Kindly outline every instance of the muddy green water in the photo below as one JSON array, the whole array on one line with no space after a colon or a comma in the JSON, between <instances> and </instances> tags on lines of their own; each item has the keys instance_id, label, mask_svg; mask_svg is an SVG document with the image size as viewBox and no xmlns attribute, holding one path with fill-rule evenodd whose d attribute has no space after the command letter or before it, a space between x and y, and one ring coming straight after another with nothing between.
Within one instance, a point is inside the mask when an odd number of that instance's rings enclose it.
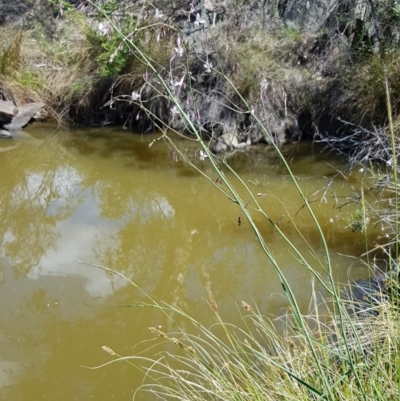
<instances>
[{"instance_id":1,"label":"muddy green water","mask_svg":"<svg viewBox=\"0 0 400 401\"><path fill-rule=\"evenodd\" d=\"M35 138L0 142L0 400L19 400L131 400L135 390L141 383L142 375L125 363L117 363L93 371L82 366L99 366L111 359L100 347L107 345L123 355L132 355L158 342L148 330L149 326L160 326L167 332L176 329L158 310L149 308L126 308L120 306L148 301L141 293L124 279L78 261L99 264L122 273L156 299L183 308L208 326L215 322L215 317L206 300L216 299L222 318L235 323L241 321L237 306L243 300L257 306L264 314L283 315L287 305L275 272L258 245L253 232L242 215L242 225L238 226L239 209L199 174L172 157L168 145L160 140L148 146L155 137L129 135L121 130L107 129L52 133L50 128L37 126L28 130ZM273 195L259 199L270 216L300 249L307 252L305 244L289 221L281 201L292 215L301 208L302 202L284 168L271 150L262 146L233 156L230 161L253 192ZM338 280L347 281L350 264L352 277L363 276L362 266L343 254L358 257L364 250L362 235L353 234L346 227L350 208L337 213L329 191L327 203L313 203L313 207L320 220L330 246L333 263ZM341 161L308 145L295 145L284 149L285 154L301 184L311 194L322 188L341 166ZM311 291L310 277L278 235L262 217L253 213L267 242L289 279L304 311L308 308ZM303 208L296 214L295 221L320 258L324 255L316 230ZM330 188L338 197L351 194L351 187L358 187L359 178L356 173L347 180L339 176ZM179 145L204 172L211 172L208 161L201 162L194 154L196 143L179 140ZM137 399L155 399L150 395L138 394ZM193 327L183 326L195 333Z\"/></svg>"}]
</instances>

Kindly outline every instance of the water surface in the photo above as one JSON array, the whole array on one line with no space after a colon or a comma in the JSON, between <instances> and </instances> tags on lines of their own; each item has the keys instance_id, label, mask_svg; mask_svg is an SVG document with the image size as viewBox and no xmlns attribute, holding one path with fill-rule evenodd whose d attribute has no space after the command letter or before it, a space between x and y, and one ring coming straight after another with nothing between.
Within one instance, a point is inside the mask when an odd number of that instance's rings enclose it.
<instances>
[{"instance_id":1,"label":"water surface","mask_svg":"<svg viewBox=\"0 0 400 401\"><path fill-rule=\"evenodd\" d=\"M122 355L130 355L147 346L143 341L154 338L148 331L149 326L160 326L167 332L176 328L158 310L150 308L126 308L120 306L148 301L141 291L122 277L88 264L100 265L121 273L154 298L186 310L207 325L216 321L207 301L214 298L225 321L239 322L238 304L243 300L258 307L263 313L278 316L285 313L287 305L274 269L260 249L253 232L236 205L196 171L184 164L163 140L148 146L157 136L130 135L119 129L100 129L53 133L50 127L37 125L28 131L34 138L0 143L0 303L0 398L11 400L130 400L143 378L136 370L124 363L117 363L94 371L81 366L97 366L111 359L100 347L107 345ZM304 240L300 238L287 215L295 216L294 220L319 257L324 261L324 252L316 229L283 165L271 149L261 146L234 155L228 160L255 194L264 194L258 198L270 217L301 250L308 253ZM364 274L361 263L344 255L357 257L364 251L363 234L353 234L347 227L350 208L344 208L340 213L334 208L335 202L344 202L361 178L355 173L347 179L339 174L326 193L326 202L311 203L330 245L333 266L338 280L347 281L350 265L353 278ZM316 200L325 192L320 192L343 166L341 160L315 146L296 144L283 150L301 186L310 194L317 193ZM307 312L311 291L311 279L277 232L262 216L251 211L265 239L288 278L303 310ZM177 139L178 145L199 169L217 179L208 162L199 160L195 142ZM223 172L238 185L231 173L222 167ZM307 257L317 268L318 262L311 255ZM245 200L249 196L239 189Z\"/></svg>"}]
</instances>

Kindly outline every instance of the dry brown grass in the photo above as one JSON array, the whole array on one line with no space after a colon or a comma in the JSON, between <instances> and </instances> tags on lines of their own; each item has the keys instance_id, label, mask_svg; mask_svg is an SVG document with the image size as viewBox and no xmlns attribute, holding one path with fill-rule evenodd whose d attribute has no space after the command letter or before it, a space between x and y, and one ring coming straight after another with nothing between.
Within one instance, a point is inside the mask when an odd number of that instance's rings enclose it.
<instances>
[{"instance_id":1,"label":"dry brown grass","mask_svg":"<svg viewBox=\"0 0 400 401\"><path fill-rule=\"evenodd\" d=\"M65 109L73 99L74 91L79 88L81 83L91 79L93 65L86 45L84 41L76 46L69 48L63 42L53 45L43 39L39 41L35 31L26 31L22 33L21 30L10 27L0 27L0 63L3 67L0 76L0 92L3 97L12 101L18 105L33 101L42 101L53 118L58 119Z\"/></svg>"},{"instance_id":2,"label":"dry brown grass","mask_svg":"<svg viewBox=\"0 0 400 401\"><path fill-rule=\"evenodd\" d=\"M387 121L386 99L385 86L385 76L387 76L390 88L390 93L392 105L393 115L396 116L400 114L400 80L397 73L400 69L400 53L396 50L385 55L384 58L377 54L372 55L369 59L356 65L352 68L345 68L342 74L342 81L346 88L343 96L340 100L339 108L344 105L351 107L353 118L353 122L370 129L375 125L385 126Z\"/></svg>"}]
</instances>

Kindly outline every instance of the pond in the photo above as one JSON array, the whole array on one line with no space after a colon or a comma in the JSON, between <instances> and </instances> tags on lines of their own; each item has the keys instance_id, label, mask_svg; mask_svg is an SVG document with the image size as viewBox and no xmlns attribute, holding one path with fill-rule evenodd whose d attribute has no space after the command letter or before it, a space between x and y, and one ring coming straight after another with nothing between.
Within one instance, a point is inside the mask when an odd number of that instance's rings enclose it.
<instances>
[{"instance_id":1,"label":"pond","mask_svg":"<svg viewBox=\"0 0 400 401\"><path fill-rule=\"evenodd\" d=\"M287 310L287 303L273 267L261 250L250 226L241 215L238 206L225 197L218 187L176 158L169 145L162 140L152 141L160 136L130 135L121 129L109 128L54 132L48 126L37 125L26 130L32 137L0 142L0 303L0 398L11 400L131 400L135 390L141 384L142 376L130 365L120 362L93 370L86 367L96 367L111 360L101 347L107 345L122 355L132 355L156 342L147 327L160 327L167 332L175 328L158 309L143 307L131 308L123 306L148 302L145 292L157 300L183 309L207 325L216 322L208 301L214 298L225 321L239 322L240 302L244 300L267 315L280 316ZM258 199L269 215L300 250L308 253L304 239L312 244L317 255L323 259L324 253L316 230L283 165L269 147L261 146L231 156L229 162L255 194L265 194ZM354 279L365 275L364 266L356 260L365 250L364 235L353 233L347 227L351 207L339 211L334 208L335 201L343 202L360 185L360 172L354 172L348 178L338 174L326 195L326 202L311 203L330 245L332 261L338 281L346 282L350 273ZM284 148L284 153L300 184L310 195L324 188L343 166L343 161L313 144L295 144ZM287 276L304 312L308 309L312 287L310 277L278 234L266 220L252 212L264 238ZM199 160L195 142L176 138L177 143L201 170L215 178L208 160ZM305 237L300 237L287 216L289 212ZM93 264L111 269L122 274L115 275ZM136 283L138 287L132 286L122 275ZM230 172L225 169L225 175L235 181ZM314 198L319 199L325 191L320 191Z\"/></svg>"}]
</instances>

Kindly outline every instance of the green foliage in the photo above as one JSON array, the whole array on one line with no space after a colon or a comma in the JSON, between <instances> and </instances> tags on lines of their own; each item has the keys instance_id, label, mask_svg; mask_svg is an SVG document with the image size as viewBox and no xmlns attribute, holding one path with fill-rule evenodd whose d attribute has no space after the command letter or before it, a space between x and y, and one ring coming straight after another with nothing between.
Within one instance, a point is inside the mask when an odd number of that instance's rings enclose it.
<instances>
[{"instance_id":1,"label":"green foliage","mask_svg":"<svg viewBox=\"0 0 400 401\"><path fill-rule=\"evenodd\" d=\"M400 53L397 49L387 53L383 58L379 54L374 54L366 60L361 61L357 63L350 69L344 70L342 77L343 82L347 87L348 99L344 100L353 107L353 116L356 122L369 126L371 121L376 125L380 125L384 126L387 120L386 107L387 103L385 88L384 77L387 77L390 87L390 93L394 115L400 114L400 81L399 77L400 59Z\"/></svg>"},{"instance_id":2,"label":"green foliage","mask_svg":"<svg viewBox=\"0 0 400 401\"><path fill-rule=\"evenodd\" d=\"M106 15L110 15L114 12L117 11L120 5L120 1L114 0L106 0L102 5L102 10Z\"/></svg>"},{"instance_id":3,"label":"green foliage","mask_svg":"<svg viewBox=\"0 0 400 401\"><path fill-rule=\"evenodd\" d=\"M62 5L62 9L65 11L74 10L75 6L67 1L55 0L47 0L42 2L42 4L47 2L47 3L51 8L54 15L57 15L59 12L60 5ZM28 3L34 5L36 1L37 0L27 0Z\"/></svg>"},{"instance_id":4,"label":"green foliage","mask_svg":"<svg viewBox=\"0 0 400 401\"><path fill-rule=\"evenodd\" d=\"M367 60L373 53L373 47L371 42L368 37L368 27L364 24L356 24L355 28L355 32L354 39L352 45L354 52L354 58L359 62Z\"/></svg>"},{"instance_id":5,"label":"green foliage","mask_svg":"<svg viewBox=\"0 0 400 401\"><path fill-rule=\"evenodd\" d=\"M358 208L351 214L348 227L350 228L352 232L357 233L362 233L365 231L366 225L367 222L364 219L364 215L362 210Z\"/></svg>"},{"instance_id":6,"label":"green foliage","mask_svg":"<svg viewBox=\"0 0 400 401\"><path fill-rule=\"evenodd\" d=\"M400 21L400 3L396 0L376 0L375 3L377 18L382 28L382 32L385 38L393 44L395 41L398 45L399 39L400 38L396 38L394 34L396 33L396 28Z\"/></svg>"},{"instance_id":7,"label":"green foliage","mask_svg":"<svg viewBox=\"0 0 400 401\"><path fill-rule=\"evenodd\" d=\"M369 8L362 22L361 19L349 21L349 25L352 25L355 33L355 39L353 43L353 47L356 51L357 57L364 58L377 50L373 45L371 35L375 35L375 39L378 40L378 32L375 31L377 25L379 32L379 38L381 50L390 51L398 48L400 44L400 3L396 0L374 0L375 16ZM376 19L376 25L375 27L374 16Z\"/></svg>"},{"instance_id":8,"label":"green foliage","mask_svg":"<svg viewBox=\"0 0 400 401\"><path fill-rule=\"evenodd\" d=\"M116 75L123 70L123 69L127 64L129 60L129 56L130 52L128 48L117 38L113 38L110 40L104 41L101 45L102 51L98 57L99 69L100 76L105 77L111 77Z\"/></svg>"},{"instance_id":9,"label":"green foliage","mask_svg":"<svg viewBox=\"0 0 400 401\"><path fill-rule=\"evenodd\" d=\"M15 38L0 54L0 75L7 76L13 76L18 69L20 65L20 57L22 37L22 31Z\"/></svg>"},{"instance_id":10,"label":"green foliage","mask_svg":"<svg viewBox=\"0 0 400 401\"><path fill-rule=\"evenodd\" d=\"M392 11L394 16L399 22L400 20L400 4L395 4L394 6L393 4Z\"/></svg>"},{"instance_id":11,"label":"green foliage","mask_svg":"<svg viewBox=\"0 0 400 401\"><path fill-rule=\"evenodd\" d=\"M299 31L295 29L288 27L283 30L283 36L287 38L296 42L300 40L301 39L301 35Z\"/></svg>"},{"instance_id":12,"label":"green foliage","mask_svg":"<svg viewBox=\"0 0 400 401\"><path fill-rule=\"evenodd\" d=\"M91 46L90 50L94 58L96 59L100 76L105 77L109 77L114 75L120 71L126 64L127 60L123 59L124 52L121 54L118 50L122 42L116 38L109 39L105 36L101 36L89 27L85 32L86 38Z\"/></svg>"},{"instance_id":13,"label":"green foliage","mask_svg":"<svg viewBox=\"0 0 400 401\"><path fill-rule=\"evenodd\" d=\"M73 96L80 96L89 91L91 87L91 82L89 81L77 81L79 82L75 82L69 87L70 95Z\"/></svg>"},{"instance_id":14,"label":"green foliage","mask_svg":"<svg viewBox=\"0 0 400 401\"><path fill-rule=\"evenodd\" d=\"M22 71L19 75L18 79L19 81L25 88L30 89L36 91L42 88L43 84L39 77L34 73L30 71Z\"/></svg>"},{"instance_id":15,"label":"green foliage","mask_svg":"<svg viewBox=\"0 0 400 401\"><path fill-rule=\"evenodd\" d=\"M128 64L131 58L131 51L120 36L113 30L102 35L101 32L97 32L90 28L88 28L85 33L87 39L92 46L92 51L97 61L99 70L99 75L102 77L113 77L122 71ZM136 18L134 17L126 17L119 22L121 31L124 35L130 35L134 29ZM108 2L109 6L107 13L110 13L114 10L115 2Z\"/></svg>"}]
</instances>

